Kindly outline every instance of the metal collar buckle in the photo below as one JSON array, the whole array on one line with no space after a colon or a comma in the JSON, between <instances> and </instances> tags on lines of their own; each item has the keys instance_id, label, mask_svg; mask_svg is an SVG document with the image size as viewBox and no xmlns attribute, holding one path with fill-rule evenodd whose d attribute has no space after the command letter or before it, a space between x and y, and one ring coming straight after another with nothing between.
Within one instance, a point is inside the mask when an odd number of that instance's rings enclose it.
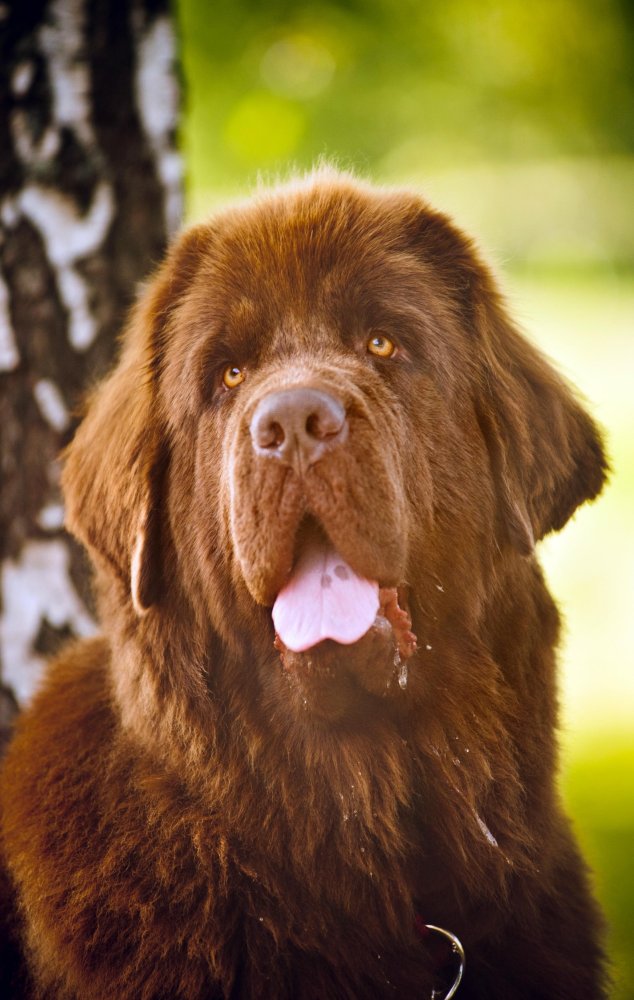
<instances>
[{"instance_id":1,"label":"metal collar buckle","mask_svg":"<svg viewBox=\"0 0 634 1000\"><path fill-rule=\"evenodd\" d=\"M431 1000L450 1000L455 996L463 977L466 961L464 949L458 937L451 932L441 927L429 924L423 924L427 931L434 932L444 937L446 941L450 944L452 953L458 957L459 963L459 967L453 982L448 991L444 993L435 989L432 991Z\"/></svg>"}]
</instances>

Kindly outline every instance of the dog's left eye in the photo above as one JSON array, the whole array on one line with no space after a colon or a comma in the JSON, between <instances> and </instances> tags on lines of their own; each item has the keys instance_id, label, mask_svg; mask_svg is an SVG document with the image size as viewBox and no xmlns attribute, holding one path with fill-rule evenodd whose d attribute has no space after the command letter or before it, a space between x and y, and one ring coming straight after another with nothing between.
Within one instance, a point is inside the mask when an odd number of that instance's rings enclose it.
<instances>
[{"instance_id":1,"label":"dog's left eye","mask_svg":"<svg viewBox=\"0 0 634 1000\"><path fill-rule=\"evenodd\" d=\"M245 374L244 370L236 366L229 365L223 370L222 381L226 389L234 389L245 380Z\"/></svg>"},{"instance_id":2,"label":"dog's left eye","mask_svg":"<svg viewBox=\"0 0 634 1000\"><path fill-rule=\"evenodd\" d=\"M368 340L367 345L368 352L378 357L385 358L391 357L395 352L396 348L394 343L388 338L381 335L377 335Z\"/></svg>"}]
</instances>

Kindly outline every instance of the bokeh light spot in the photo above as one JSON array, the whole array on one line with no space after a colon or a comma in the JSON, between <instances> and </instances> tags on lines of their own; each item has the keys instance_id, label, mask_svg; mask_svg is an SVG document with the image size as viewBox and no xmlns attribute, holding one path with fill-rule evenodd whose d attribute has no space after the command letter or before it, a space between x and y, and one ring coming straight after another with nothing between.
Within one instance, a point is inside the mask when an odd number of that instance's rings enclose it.
<instances>
[{"instance_id":1,"label":"bokeh light spot","mask_svg":"<svg viewBox=\"0 0 634 1000\"><path fill-rule=\"evenodd\" d=\"M326 89L331 82L335 69L335 61L332 55L324 45L307 35L293 35L281 39L270 46L266 51L261 61L260 68L262 79L273 92L298 99L308 99L316 96Z\"/></svg>"},{"instance_id":2,"label":"bokeh light spot","mask_svg":"<svg viewBox=\"0 0 634 1000\"><path fill-rule=\"evenodd\" d=\"M293 155L304 133L305 119L301 108L289 101L265 91L251 91L244 96L234 108L225 125L224 138L229 149L246 164L270 163Z\"/></svg>"}]
</instances>

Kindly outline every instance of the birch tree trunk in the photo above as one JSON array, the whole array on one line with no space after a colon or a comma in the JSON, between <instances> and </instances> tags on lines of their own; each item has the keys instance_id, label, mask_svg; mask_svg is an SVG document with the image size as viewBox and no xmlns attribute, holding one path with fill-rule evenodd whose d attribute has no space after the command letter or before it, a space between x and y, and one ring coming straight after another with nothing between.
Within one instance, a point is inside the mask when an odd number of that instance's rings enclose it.
<instances>
[{"instance_id":1,"label":"birch tree trunk","mask_svg":"<svg viewBox=\"0 0 634 1000\"><path fill-rule=\"evenodd\" d=\"M138 285L160 257L181 216L181 165L174 143L179 102L174 33L166 0L0 0L0 662L1 666L0 725L33 691L45 659L65 639L93 631L89 577L82 553L63 530L58 453L73 435L77 405L87 386L110 365L123 318Z\"/></svg>"}]
</instances>

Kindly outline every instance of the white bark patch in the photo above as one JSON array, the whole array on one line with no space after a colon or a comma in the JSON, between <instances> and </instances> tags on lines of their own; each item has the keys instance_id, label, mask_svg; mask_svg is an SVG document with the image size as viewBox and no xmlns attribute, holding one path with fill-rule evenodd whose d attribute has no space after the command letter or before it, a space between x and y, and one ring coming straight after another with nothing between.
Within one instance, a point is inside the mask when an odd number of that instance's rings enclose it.
<instances>
[{"instance_id":1,"label":"white bark patch","mask_svg":"<svg viewBox=\"0 0 634 1000\"><path fill-rule=\"evenodd\" d=\"M59 290L62 300L69 312L68 331L69 341L74 348L80 351L87 349L94 341L98 332L95 319L90 310L89 303L89 288L76 271L71 267L65 266L60 268L57 274Z\"/></svg>"},{"instance_id":2,"label":"white bark patch","mask_svg":"<svg viewBox=\"0 0 634 1000\"><path fill-rule=\"evenodd\" d=\"M35 398L43 417L56 432L60 433L66 429L69 423L69 414L62 396L58 388L51 380L41 379L35 383L33 391Z\"/></svg>"},{"instance_id":3,"label":"white bark patch","mask_svg":"<svg viewBox=\"0 0 634 1000\"><path fill-rule=\"evenodd\" d=\"M8 287L0 273L0 371L12 371L18 366L20 359L14 335L10 314L10 300Z\"/></svg>"},{"instance_id":4,"label":"white bark patch","mask_svg":"<svg viewBox=\"0 0 634 1000\"><path fill-rule=\"evenodd\" d=\"M182 222L182 163L180 155L173 149L173 136L178 122L179 102L179 90L175 71L176 57L176 43L172 25L169 17L161 16L155 19L141 35L135 77L136 100L142 124L154 156L158 176L164 188L165 217L168 234L173 235Z\"/></svg>"},{"instance_id":5,"label":"white bark patch","mask_svg":"<svg viewBox=\"0 0 634 1000\"><path fill-rule=\"evenodd\" d=\"M110 185L102 181L96 188L88 211L81 216L73 200L57 191L30 183L14 200L12 206L15 226L21 213L37 228L45 244L47 256L54 269L60 297L68 313L68 334L71 345L78 351L86 350L94 341L99 331L91 310L89 285L77 271L76 265L82 258L100 250L114 216L114 197ZM47 9L47 20L38 33L41 51L46 60L52 95L51 124L38 139L34 138L28 114L17 108L11 118L11 130L16 153L32 174L37 165L53 160L59 151L62 128L71 129L84 146L92 147L95 141L91 121L90 75L85 49L86 0L52 0ZM24 61L17 66L12 78L15 93L24 93L32 83L33 62ZM8 211L3 204L3 217Z\"/></svg>"},{"instance_id":6,"label":"white bark patch","mask_svg":"<svg viewBox=\"0 0 634 1000\"><path fill-rule=\"evenodd\" d=\"M73 129L84 144L89 145L93 140L93 132L90 122L90 81L89 70L85 54L85 35L86 7L85 0L55 0L49 5L47 23L40 29L39 36L42 51L48 61L50 83L52 90L52 118L60 128L64 126Z\"/></svg>"},{"instance_id":7,"label":"white bark patch","mask_svg":"<svg viewBox=\"0 0 634 1000\"><path fill-rule=\"evenodd\" d=\"M2 567L2 589L3 611L0 621L0 650L3 666L3 679L14 691L19 702L23 704L31 698L41 676L45 660L32 650L44 617L53 627L61 628L68 624L81 638L95 634L95 625L73 588L69 572L69 556L66 546L59 540L29 542L24 546L18 561L6 560Z\"/></svg>"},{"instance_id":8,"label":"white bark patch","mask_svg":"<svg viewBox=\"0 0 634 1000\"><path fill-rule=\"evenodd\" d=\"M7 198L1 203L0 212L0 219L3 225L8 229L12 228L19 222L20 214L14 198Z\"/></svg>"},{"instance_id":9,"label":"white bark patch","mask_svg":"<svg viewBox=\"0 0 634 1000\"><path fill-rule=\"evenodd\" d=\"M29 60L23 60L14 68L11 78L11 87L14 94L19 97L24 96L28 91L33 81L35 72L35 66L33 62Z\"/></svg>"},{"instance_id":10,"label":"white bark patch","mask_svg":"<svg viewBox=\"0 0 634 1000\"><path fill-rule=\"evenodd\" d=\"M41 509L37 519L39 527L46 531L56 531L61 529L64 524L64 507L60 504L50 504Z\"/></svg>"},{"instance_id":11,"label":"white bark patch","mask_svg":"<svg viewBox=\"0 0 634 1000\"><path fill-rule=\"evenodd\" d=\"M12 112L10 122L11 130L15 151L24 164L30 168L47 162L53 159L59 151L60 145L60 134L54 127L47 127L40 138L36 141L31 130L28 114L24 111L17 109Z\"/></svg>"},{"instance_id":12,"label":"white bark patch","mask_svg":"<svg viewBox=\"0 0 634 1000\"><path fill-rule=\"evenodd\" d=\"M110 186L103 181L97 187L90 207L84 215L80 215L74 202L64 194L33 184L26 186L19 196L20 205L24 213L40 230L45 240L49 257L56 267L67 266L98 249L104 239L113 215L113 199Z\"/></svg>"},{"instance_id":13,"label":"white bark patch","mask_svg":"<svg viewBox=\"0 0 634 1000\"><path fill-rule=\"evenodd\" d=\"M77 350L84 350L92 344L98 332L90 307L88 283L78 274L73 265L81 258L98 250L106 236L114 214L114 202L111 186L103 182L97 186L89 209L82 217L72 199L55 191L33 184L25 187L19 196L19 204L23 213L40 232L44 241L48 258L55 270L60 295L69 315L69 340Z\"/></svg>"}]
</instances>

